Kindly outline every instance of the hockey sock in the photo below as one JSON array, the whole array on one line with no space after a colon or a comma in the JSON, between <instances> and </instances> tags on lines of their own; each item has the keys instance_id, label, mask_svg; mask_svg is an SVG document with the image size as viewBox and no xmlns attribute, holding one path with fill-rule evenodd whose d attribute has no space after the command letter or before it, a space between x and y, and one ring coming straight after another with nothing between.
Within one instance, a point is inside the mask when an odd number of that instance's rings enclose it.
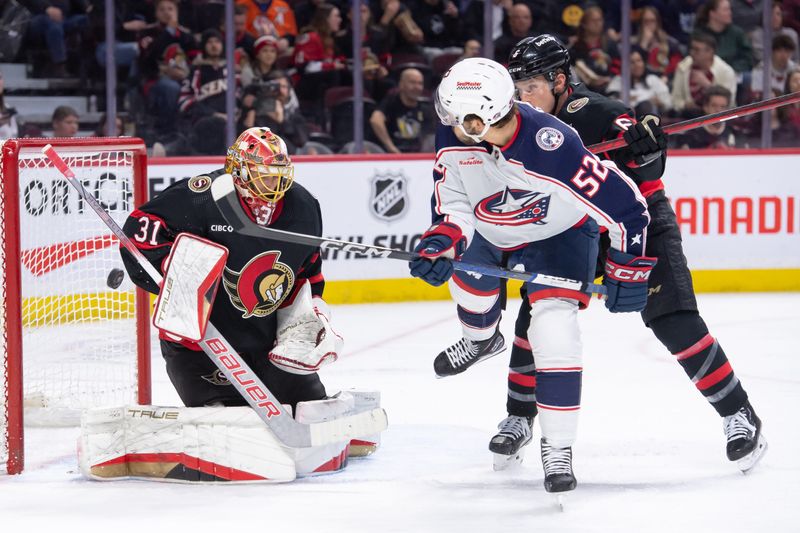
<instances>
[{"instance_id":1,"label":"hockey sock","mask_svg":"<svg viewBox=\"0 0 800 533\"><path fill-rule=\"evenodd\" d=\"M478 313L472 312L459 305L457 308L457 313L462 325L464 332L464 336L474 341L485 340L491 338L494 333L501 316L501 303L498 298L487 311L482 313Z\"/></svg>"},{"instance_id":2,"label":"hockey sock","mask_svg":"<svg viewBox=\"0 0 800 533\"><path fill-rule=\"evenodd\" d=\"M675 356L687 375L720 416L729 416L738 411L747 401L747 395L732 368L722 347L709 333L705 323L696 311L675 312L655 319L650 322L649 326L659 340Z\"/></svg>"},{"instance_id":3,"label":"hockey sock","mask_svg":"<svg viewBox=\"0 0 800 533\"><path fill-rule=\"evenodd\" d=\"M535 366L530 344L527 339L527 331L530 321L530 305L526 298L522 302L515 326L515 337L512 348L509 366L508 383L507 411L509 415L528 417L534 417L537 413L535 390L536 385Z\"/></svg>"}]
</instances>

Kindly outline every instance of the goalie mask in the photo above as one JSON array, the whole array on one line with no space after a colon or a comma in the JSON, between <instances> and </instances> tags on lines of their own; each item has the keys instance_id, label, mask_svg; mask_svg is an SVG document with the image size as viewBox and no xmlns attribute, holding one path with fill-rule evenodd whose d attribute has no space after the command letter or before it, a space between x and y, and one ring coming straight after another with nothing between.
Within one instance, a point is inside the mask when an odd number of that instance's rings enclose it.
<instances>
[{"instance_id":1,"label":"goalie mask","mask_svg":"<svg viewBox=\"0 0 800 533\"><path fill-rule=\"evenodd\" d=\"M228 150L224 170L232 175L236 189L245 202L253 208L278 202L292 185L294 174L294 168L288 154L286 145L282 138L271 132L269 128L261 127L247 128Z\"/></svg>"}]
</instances>

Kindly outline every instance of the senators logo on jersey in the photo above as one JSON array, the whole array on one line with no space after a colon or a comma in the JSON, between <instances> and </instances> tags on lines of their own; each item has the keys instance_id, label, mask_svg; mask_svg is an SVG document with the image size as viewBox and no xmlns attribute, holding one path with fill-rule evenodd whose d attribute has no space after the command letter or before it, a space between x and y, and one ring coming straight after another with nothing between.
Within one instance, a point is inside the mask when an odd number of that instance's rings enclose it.
<instances>
[{"instance_id":1,"label":"senators logo on jersey","mask_svg":"<svg viewBox=\"0 0 800 533\"><path fill-rule=\"evenodd\" d=\"M507 187L503 192L499 192L483 199L474 209L475 216L482 221L497 225L518 226L528 224L547 224L544 220L547 215L550 200L550 196L537 192L513 189Z\"/></svg>"},{"instance_id":2,"label":"senators logo on jersey","mask_svg":"<svg viewBox=\"0 0 800 533\"><path fill-rule=\"evenodd\" d=\"M233 305L243 312L243 318L258 317L264 317L274 312L282 303L290 293L294 285L295 277L290 267L283 263L279 262L280 251L269 251L252 258L239 273L226 267L223 276L223 285Z\"/></svg>"}]
</instances>

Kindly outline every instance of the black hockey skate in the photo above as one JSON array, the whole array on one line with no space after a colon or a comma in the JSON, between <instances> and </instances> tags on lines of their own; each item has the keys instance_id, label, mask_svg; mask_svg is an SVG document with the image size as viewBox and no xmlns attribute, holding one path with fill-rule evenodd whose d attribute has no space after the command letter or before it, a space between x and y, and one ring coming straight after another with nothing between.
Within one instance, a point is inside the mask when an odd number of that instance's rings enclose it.
<instances>
[{"instance_id":1,"label":"black hockey skate","mask_svg":"<svg viewBox=\"0 0 800 533\"><path fill-rule=\"evenodd\" d=\"M490 440L489 449L493 454L494 466L495 471L503 470L521 464L524 457L525 447L532 439L532 433L533 417L523 417L510 415L498 424L499 432Z\"/></svg>"},{"instance_id":2,"label":"black hockey skate","mask_svg":"<svg viewBox=\"0 0 800 533\"><path fill-rule=\"evenodd\" d=\"M748 401L745 405L732 415L724 417L723 423L727 439L726 453L729 460L737 462L738 467L745 473L752 469L762 457L767 448L767 442L761 433L761 421Z\"/></svg>"},{"instance_id":3,"label":"black hockey skate","mask_svg":"<svg viewBox=\"0 0 800 533\"><path fill-rule=\"evenodd\" d=\"M505 347L504 338L497 329L492 337L483 341L473 341L463 338L439 354L434 361L434 369L438 378L455 375L463 372L476 363L502 353Z\"/></svg>"},{"instance_id":4,"label":"black hockey skate","mask_svg":"<svg viewBox=\"0 0 800 533\"><path fill-rule=\"evenodd\" d=\"M544 483L545 490L550 493L557 493L570 491L576 488L577 482L572 470L572 454L571 447L563 448L553 448L543 437L541 440L541 455L545 478Z\"/></svg>"}]
</instances>

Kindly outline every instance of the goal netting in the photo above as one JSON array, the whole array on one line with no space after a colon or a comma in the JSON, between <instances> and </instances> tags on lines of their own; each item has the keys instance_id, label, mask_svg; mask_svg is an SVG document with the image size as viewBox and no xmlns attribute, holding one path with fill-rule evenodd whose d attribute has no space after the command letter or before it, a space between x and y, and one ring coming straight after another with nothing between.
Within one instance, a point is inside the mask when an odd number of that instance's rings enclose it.
<instances>
[{"instance_id":1,"label":"goal netting","mask_svg":"<svg viewBox=\"0 0 800 533\"><path fill-rule=\"evenodd\" d=\"M117 239L40 151L49 141L115 221L122 225L128 213L146 197L145 148L139 139L88 138L71 140L9 140L2 145L0 200L0 253L2 257L0 277L3 305L0 317L2 356L0 387L0 469L14 474L22 469L24 424L51 425L77 424L82 408L136 402L149 404L148 298L125 277Z\"/></svg>"}]
</instances>

